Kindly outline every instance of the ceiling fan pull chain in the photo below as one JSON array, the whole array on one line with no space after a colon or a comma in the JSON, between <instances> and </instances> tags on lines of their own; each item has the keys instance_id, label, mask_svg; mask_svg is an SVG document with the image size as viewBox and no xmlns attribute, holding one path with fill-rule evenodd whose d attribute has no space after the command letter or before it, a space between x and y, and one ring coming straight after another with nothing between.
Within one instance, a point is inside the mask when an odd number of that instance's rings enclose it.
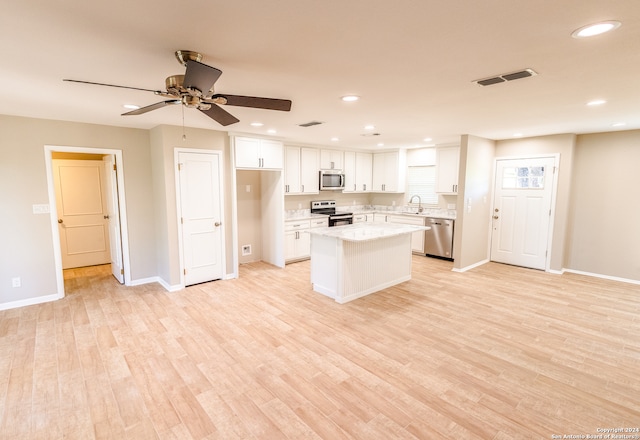
<instances>
[{"instance_id":1,"label":"ceiling fan pull chain","mask_svg":"<svg viewBox=\"0 0 640 440\"><path fill-rule=\"evenodd\" d=\"M183 141L186 141L185 127L184 118L184 107L185 106L181 105L182 115L182 129L183 133L182 138Z\"/></svg>"}]
</instances>

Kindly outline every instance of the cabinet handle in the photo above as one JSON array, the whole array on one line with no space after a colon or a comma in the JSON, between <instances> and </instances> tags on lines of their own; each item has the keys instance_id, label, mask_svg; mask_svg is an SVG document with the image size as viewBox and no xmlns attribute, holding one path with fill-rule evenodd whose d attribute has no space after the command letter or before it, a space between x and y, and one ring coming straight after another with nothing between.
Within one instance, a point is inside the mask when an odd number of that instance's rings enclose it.
<instances>
[{"instance_id":1,"label":"cabinet handle","mask_svg":"<svg viewBox=\"0 0 640 440\"><path fill-rule=\"evenodd\" d=\"M363 184L363 191L366 191L366 184Z\"/></svg>"},{"instance_id":2,"label":"cabinet handle","mask_svg":"<svg viewBox=\"0 0 640 440\"><path fill-rule=\"evenodd\" d=\"M301 185L301 192L305 193L304 192L304 185Z\"/></svg>"}]
</instances>

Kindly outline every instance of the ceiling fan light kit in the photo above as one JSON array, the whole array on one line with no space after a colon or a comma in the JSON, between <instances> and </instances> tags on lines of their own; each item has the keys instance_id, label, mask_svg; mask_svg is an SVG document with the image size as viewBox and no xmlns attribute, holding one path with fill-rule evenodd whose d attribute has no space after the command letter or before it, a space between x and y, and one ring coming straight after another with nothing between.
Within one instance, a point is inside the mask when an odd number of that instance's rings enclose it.
<instances>
[{"instance_id":1,"label":"ceiling fan light kit","mask_svg":"<svg viewBox=\"0 0 640 440\"><path fill-rule=\"evenodd\" d=\"M124 113L123 116L140 115L169 105L182 104L188 108L196 108L215 121L224 126L239 122L238 119L219 106L225 105L283 111L290 111L292 102L290 100L237 95L216 94L213 88L215 83L221 75L222 71L214 67L201 63L203 56L197 52L185 50L179 50L174 53L177 60L187 68L184 75L180 74L167 77L165 81L166 91L154 90L68 79L64 79L64 81L153 92L156 95L162 96L170 99Z\"/></svg>"}]
</instances>

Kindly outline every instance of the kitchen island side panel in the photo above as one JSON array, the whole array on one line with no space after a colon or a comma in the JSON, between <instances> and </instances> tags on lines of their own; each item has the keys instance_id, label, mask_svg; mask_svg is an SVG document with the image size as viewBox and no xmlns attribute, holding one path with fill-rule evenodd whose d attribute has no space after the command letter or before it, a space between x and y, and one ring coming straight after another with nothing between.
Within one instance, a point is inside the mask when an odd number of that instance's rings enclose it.
<instances>
[{"instance_id":1,"label":"kitchen island side panel","mask_svg":"<svg viewBox=\"0 0 640 440\"><path fill-rule=\"evenodd\" d=\"M317 235L312 235L310 247L311 261L311 281L314 291L321 293L335 300L338 289L338 281L341 276L339 266L339 261L342 261L339 250L342 246L340 240L334 237L330 237Z\"/></svg>"},{"instance_id":2,"label":"kitchen island side panel","mask_svg":"<svg viewBox=\"0 0 640 440\"><path fill-rule=\"evenodd\" d=\"M411 234L407 234L362 241L354 241L344 240L334 237L312 234L311 241L311 281L313 290L334 299L339 303L345 303L411 279L411 265L412 261L411 242Z\"/></svg>"},{"instance_id":3,"label":"kitchen island side panel","mask_svg":"<svg viewBox=\"0 0 640 440\"><path fill-rule=\"evenodd\" d=\"M344 303L392 286L411 279L411 264L412 260L411 243L411 234L402 235L366 241L343 241L343 288L336 298L337 302Z\"/></svg>"}]
</instances>

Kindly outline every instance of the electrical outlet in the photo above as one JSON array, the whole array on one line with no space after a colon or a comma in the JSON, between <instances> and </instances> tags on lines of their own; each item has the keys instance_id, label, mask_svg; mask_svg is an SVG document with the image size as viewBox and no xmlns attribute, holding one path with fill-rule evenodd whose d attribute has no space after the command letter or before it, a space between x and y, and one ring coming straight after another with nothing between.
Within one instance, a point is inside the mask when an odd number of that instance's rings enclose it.
<instances>
[{"instance_id":1,"label":"electrical outlet","mask_svg":"<svg viewBox=\"0 0 640 440\"><path fill-rule=\"evenodd\" d=\"M12 287L17 288L21 287L21 278L19 277L15 277L13 278L12 279Z\"/></svg>"},{"instance_id":2,"label":"electrical outlet","mask_svg":"<svg viewBox=\"0 0 640 440\"><path fill-rule=\"evenodd\" d=\"M242 256L244 256L251 255L252 251L251 249L251 245L243 245L242 248Z\"/></svg>"}]
</instances>

